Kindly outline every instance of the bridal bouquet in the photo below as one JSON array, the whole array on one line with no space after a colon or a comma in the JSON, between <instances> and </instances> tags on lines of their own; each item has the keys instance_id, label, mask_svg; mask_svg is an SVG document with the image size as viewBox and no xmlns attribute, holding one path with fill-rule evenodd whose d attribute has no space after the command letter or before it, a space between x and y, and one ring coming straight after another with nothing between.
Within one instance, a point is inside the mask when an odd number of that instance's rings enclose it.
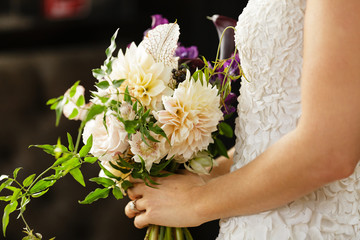
<instances>
[{"instance_id":1,"label":"bridal bouquet","mask_svg":"<svg viewBox=\"0 0 360 240\"><path fill-rule=\"evenodd\" d=\"M111 194L117 199L121 199L132 184L128 180L129 176L141 179L150 187L156 188L157 184L151 177L165 177L174 172L180 167L199 174L208 174L214 163L214 156L227 155L226 149L219 136L233 137L232 128L223 121L233 110L229 102L235 97L231 90L231 81L237 79L241 75L237 55L225 60L217 60L211 63L204 58L199 59L196 47L185 48L178 43L180 31L177 23L170 23L166 21L148 30L140 44L131 43L124 51L120 50L115 56L116 45L115 41L118 31L112 36L110 45L106 51L106 59L101 67L93 70L96 90L91 92L91 98L87 104L84 95L85 89L77 82L62 96L50 100L46 103L56 112L56 124L57 126L63 113L68 119L80 120L78 136L74 139L68 132L66 145L59 138L56 144L34 145L54 157L55 161L40 175L33 174L20 181L18 179L19 167L13 172L13 176L1 175L0 191L4 190L11 194L1 196L0 200L8 202L4 210L2 225L4 236L9 222L9 215L17 210L25 225L24 232L28 235L23 239L42 239L41 235L33 232L25 220L24 213L30 201L43 195L61 178L69 173L76 181L85 187L85 180L80 169L84 163L98 163L100 174L89 180L98 183L99 187L86 196L80 203L89 204L101 198L106 198ZM187 229L150 226L145 239L193 239Z\"/></svg>"}]
</instances>

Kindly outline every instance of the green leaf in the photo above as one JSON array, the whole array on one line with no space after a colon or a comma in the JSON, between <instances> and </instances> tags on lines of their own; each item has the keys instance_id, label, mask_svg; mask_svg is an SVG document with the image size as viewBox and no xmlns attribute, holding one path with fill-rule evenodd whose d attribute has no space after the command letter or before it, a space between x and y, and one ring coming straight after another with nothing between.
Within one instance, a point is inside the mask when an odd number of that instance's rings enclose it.
<instances>
[{"instance_id":1,"label":"green leaf","mask_svg":"<svg viewBox=\"0 0 360 240\"><path fill-rule=\"evenodd\" d=\"M34 198L38 198L42 196L49 191L49 188L43 191L32 194L30 195Z\"/></svg>"},{"instance_id":2,"label":"green leaf","mask_svg":"<svg viewBox=\"0 0 360 240\"><path fill-rule=\"evenodd\" d=\"M17 218L17 219L24 213L26 209L26 205L30 202L30 198L25 196L25 194L21 199L20 208L20 212Z\"/></svg>"},{"instance_id":3,"label":"green leaf","mask_svg":"<svg viewBox=\"0 0 360 240\"><path fill-rule=\"evenodd\" d=\"M10 177L6 175L1 175L0 177L0 181L5 180L3 179L8 179Z\"/></svg>"},{"instance_id":4,"label":"green leaf","mask_svg":"<svg viewBox=\"0 0 360 240\"><path fill-rule=\"evenodd\" d=\"M45 180L43 179L39 181L29 190L30 195L31 194L37 193L43 191L48 188L55 184L56 180Z\"/></svg>"},{"instance_id":5,"label":"green leaf","mask_svg":"<svg viewBox=\"0 0 360 240\"><path fill-rule=\"evenodd\" d=\"M122 158L119 158L119 161L117 161L118 164L123 167L131 169L133 168L133 165L127 162Z\"/></svg>"},{"instance_id":6,"label":"green leaf","mask_svg":"<svg viewBox=\"0 0 360 240\"><path fill-rule=\"evenodd\" d=\"M4 210L3 218L2 219L2 224L4 238L6 235L6 229L8 225L9 221L9 215L16 210L18 203L17 201L13 201L8 204L7 205Z\"/></svg>"},{"instance_id":7,"label":"green leaf","mask_svg":"<svg viewBox=\"0 0 360 240\"><path fill-rule=\"evenodd\" d=\"M133 185L130 181L126 180L124 180L121 184L122 189L125 191L129 188L133 186Z\"/></svg>"},{"instance_id":8,"label":"green leaf","mask_svg":"<svg viewBox=\"0 0 360 240\"><path fill-rule=\"evenodd\" d=\"M76 181L80 183L81 185L85 187L85 183L84 178L82 174L80 169L79 168L75 168L75 169L70 170L70 173Z\"/></svg>"},{"instance_id":9,"label":"green leaf","mask_svg":"<svg viewBox=\"0 0 360 240\"><path fill-rule=\"evenodd\" d=\"M90 136L87 140L86 144L83 146L79 152L80 157L85 157L89 152L92 146L93 142L93 137L91 134Z\"/></svg>"},{"instance_id":10,"label":"green leaf","mask_svg":"<svg viewBox=\"0 0 360 240\"><path fill-rule=\"evenodd\" d=\"M231 126L225 122L220 122L219 125L219 132L220 134L230 138L234 137L233 136L233 130Z\"/></svg>"},{"instance_id":11,"label":"green leaf","mask_svg":"<svg viewBox=\"0 0 360 240\"><path fill-rule=\"evenodd\" d=\"M80 82L81 81L78 81L74 83L74 84L70 89L69 94L70 98L74 97L76 93L76 89Z\"/></svg>"},{"instance_id":12,"label":"green leaf","mask_svg":"<svg viewBox=\"0 0 360 240\"><path fill-rule=\"evenodd\" d=\"M64 154L62 157L57 159L52 166L53 167L54 167L63 163L73 158L73 155L68 154Z\"/></svg>"},{"instance_id":13,"label":"green leaf","mask_svg":"<svg viewBox=\"0 0 360 240\"><path fill-rule=\"evenodd\" d=\"M136 114L137 112L137 107L138 101L135 101L132 108L135 112Z\"/></svg>"},{"instance_id":14,"label":"green leaf","mask_svg":"<svg viewBox=\"0 0 360 240\"><path fill-rule=\"evenodd\" d=\"M23 186L26 187L30 186L34 179L36 175L37 174L33 174L31 175L26 178L25 179L23 182Z\"/></svg>"},{"instance_id":15,"label":"green leaf","mask_svg":"<svg viewBox=\"0 0 360 240\"><path fill-rule=\"evenodd\" d=\"M21 195L21 189L16 188L13 193L12 197L11 198L11 202L17 201L17 198L18 200L20 193Z\"/></svg>"},{"instance_id":16,"label":"green leaf","mask_svg":"<svg viewBox=\"0 0 360 240\"><path fill-rule=\"evenodd\" d=\"M129 172L129 170L127 169L125 169L118 165L119 163L118 161L117 164L115 164L110 161L109 163L113 169L123 172L124 169L126 171L124 172Z\"/></svg>"},{"instance_id":17,"label":"green leaf","mask_svg":"<svg viewBox=\"0 0 360 240\"><path fill-rule=\"evenodd\" d=\"M97 115L103 112L106 108L105 106L99 105L92 105L89 110L85 119L82 123L83 127L85 124L85 123L92 119Z\"/></svg>"},{"instance_id":18,"label":"green leaf","mask_svg":"<svg viewBox=\"0 0 360 240\"><path fill-rule=\"evenodd\" d=\"M83 106L85 104L85 100L84 95L80 95L76 102L76 105L79 107Z\"/></svg>"},{"instance_id":19,"label":"green leaf","mask_svg":"<svg viewBox=\"0 0 360 240\"><path fill-rule=\"evenodd\" d=\"M128 89L128 86L126 86L124 97L124 101L125 101L132 105L131 96Z\"/></svg>"},{"instance_id":20,"label":"green leaf","mask_svg":"<svg viewBox=\"0 0 360 240\"><path fill-rule=\"evenodd\" d=\"M80 204L89 204L95 201L96 201L101 198L107 198L109 194L110 190L111 189L105 188L102 189L98 188L96 190L88 194L84 200L83 201L79 201Z\"/></svg>"},{"instance_id":21,"label":"green leaf","mask_svg":"<svg viewBox=\"0 0 360 240\"><path fill-rule=\"evenodd\" d=\"M146 120L147 116L148 117L150 113L150 109L148 109L142 116L141 118L144 120Z\"/></svg>"},{"instance_id":22,"label":"green leaf","mask_svg":"<svg viewBox=\"0 0 360 240\"><path fill-rule=\"evenodd\" d=\"M58 102L59 99L57 98L51 98L53 99L49 99L46 103L46 105L53 105L53 104Z\"/></svg>"},{"instance_id":23,"label":"green leaf","mask_svg":"<svg viewBox=\"0 0 360 240\"><path fill-rule=\"evenodd\" d=\"M144 127L143 129L142 127L140 131L144 134L146 135L144 136L148 137L146 138L153 142L158 142L160 141L156 139L152 136L151 136L149 131Z\"/></svg>"},{"instance_id":24,"label":"green leaf","mask_svg":"<svg viewBox=\"0 0 360 240\"><path fill-rule=\"evenodd\" d=\"M157 175L158 174L163 170L172 162L173 158L170 158L169 160L162 162L164 163L157 164L153 164L150 172L152 176L153 175Z\"/></svg>"},{"instance_id":25,"label":"green leaf","mask_svg":"<svg viewBox=\"0 0 360 240\"><path fill-rule=\"evenodd\" d=\"M7 196L0 196L0 201L10 201L12 197L11 195Z\"/></svg>"},{"instance_id":26,"label":"green leaf","mask_svg":"<svg viewBox=\"0 0 360 240\"><path fill-rule=\"evenodd\" d=\"M116 180L120 181L121 179L121 177L118 177L114 175L109 171L99 162L98 163L99 165L102 170L104 171L105 175L109 177L110 178L116 179Z\"/></svg>"},{"instance_id":27,"label":"green leaf","mask_svg":"<svg viewBox=\"0 0 360 240\"><path fill-rule=\"evenodd\" d=\"M113 87L115 88L119 88L121 85L125 80L126 79L119 79L121 80L116 80L112 81Z\"/></svg>"},{"instance_id":28,"label":"green leaf","mask_svg":"<svg viewBox=\"0 0 360 240\"><path fill-rule=\"evenodd\" d=\"M69 118L70 120L76 117L79 113L78 109L76 108L74 108L72 112L69 116Z\"/></svg>"},{"instance_id":29,"label":"green leaf","mask_svg":"<svg viewBox=\"0 0 360 240\"><path fill-rule=\"evenodd\" d=\"M11 186L7 186L6 189L7 189L14 192L18 190L18 188L16 187Z\"/></svg>"},{"instance_id":30,"label":"green leaf","mask_svg":"<svg viewBox=\"0 0 360 240\"><path fill-rule=\"evenodd\" d=\"M96 177L89 179L89 180L105 187L109 187L114 185L115 183L114 181L108 178L102 177Z\"/></svg>"},{"instance_id":31,"label":"green leaf","mask_svg":"<svg viewBox=\"0 0 360 240\"><path fill-rule=\"evenodd\" d=\"M127 132L131 134L137 133L136 132L136 130L138 126L138 121L136 120L125 120L124 122L123 120L124 127L126 131Z\"/></svg>"},{"instance_id":32,"label":"green leaf","mask_svg":"<svg viewBox=\"0 0 360 240\"><path fill-rule=\"evenodd\" d=\"M21 167L16 168L13 172L13 176L15 180L17 177L18 172L23 168Z\"/></svg>"},{"instance_id":33,"label":"green leaf","mask_svg":"<svg viewBox=\"0 0 360 240\"><path fill-rule=\"evenodd\" d=\"M65 105L64 98L61 102L60 100L56 106L55 111L56 115L56 119L55 126L58 126L62 115L64 106Z\"/></svg>"},{"instance_id":34,"label":"green leaf","mask_svg":"<svg viewBox=\"0 0 360 240\"><path fill-rule=\"evenodd\" d=\"M104 90L107 89L110 85L108 81L102 81L95 84L97 85L95 86L99 87L99 88Z\"/></svg>"},{"instance_id":35,"label":"green leaf","mask_svg":"<svg viewBox=\"0 0 360 240\"><path fill-rule=\"evenodd\" d=\"M70 171L74 169L79 167L81 165L80 161L81 160L76 157L71 158L69 161L67 161L62 164L64 172L63 174L65 174L65 175Z\"/></svg>"},{"instance_id":36,"label":"green leaf","mask_svg":"<svg viewBox=\"0 0 360 240\"><path fill-rule=\"evenodd\" d=\"M216 138L215 140L215 144L218 152L219 154L228 158L227 150L226 147L220 139Z\"/></svg>"},{"instance_id":37,"label":"green leaf","mask_svg":"<svg viewBox=\"0 0 360 240\"><path fill-rule=\"evenodd\" d=\"M69 133L67 133L68 145L69 143L68 147L70 151L74 151L74 146L73 142L72 137Z\"/></svg>"},{"instance_id":38,"label":"green leaf","mask_svg":"<svg viewBox=\"0 0 360 240\"><path fill-rule=\"evenodd\" d=\"M93 69L92 72L93 76L97 79L102 79L105 75L105 71L99 68L95 69Z\"/></svg>"},{"instance_id":39,"label":"green leaf","mask_svg":"<svg viewBox=\"0 0 360 240\"><path fill-rule=\"evenodd\" d=\"M123 198L123 193L122 193L120 188L117 186L116 185L113 189L112 194L113 192L114 197L118 200Z\"/></svg>"},{"instance_id":40,"label":"green leaf","mask_svg":"<svg viewBox=\"0 0 360 240\"><path fill-rule=\"evenodd\" d=\"M47 153L51 155L54 155L55 154L54 151L56 147L56 145L53 145L46 144L42 145L30 145L29 148L32 147L40 148L41 149Z\"/></svg>"},{"instance_id":41,"label":"green leaf","mask_svg":"<svg viewBox=\"0 0 360 240\"><path fill-rule=\"evenodd\" d=\"M96 157L85 157L84 160L85 162L93 164L94 163L99 159Z\"/></svg>"},{"instance_id":42,"label":"green leaf","mask_svg":"<svg viewBox=\"0 0 360 240\"><path fill-rule=\"evenodd\" d=\"M6 188L12 184L14 180L13 179L9 179L7 180L0 185L0 192L5 188Z\"/></svg>"},{"instance_id":43,"label":"green leaf","mask_svg":"<svg viewBox=\"0 0 360 240\"><path fill-rule=\"evenodd\" d=\"M111 42L109 47L107 48L105 52L107 57L106 62L110 59L112 55L116 48L116 44L115 42L118 32L119 29L117 29L111 38Z\"/></svg>"}]
</instances>

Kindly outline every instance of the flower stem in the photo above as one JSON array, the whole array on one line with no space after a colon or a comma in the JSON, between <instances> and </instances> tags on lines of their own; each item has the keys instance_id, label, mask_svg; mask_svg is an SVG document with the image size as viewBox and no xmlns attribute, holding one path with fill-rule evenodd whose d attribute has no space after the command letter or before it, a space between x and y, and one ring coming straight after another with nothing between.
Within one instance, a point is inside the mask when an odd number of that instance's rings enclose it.
<instances>
[{"instance_id":1,"label":"flower stem","mask_svg":"<svg viewBox=\"0 0 360 240\"><path fill-rule=\"evenodd\" d=\"M24 222L26 230L26 232L30 232L31 231L29 226L26 221L22 213L20 215L23 222Z\"/></svg>"},{"instance_id":2,"label":"flower stem","mask_svg":"<svg viewBox=\"0 0 360 240\"><path fill-rule=\"evenodd\" d=\"M170 227L166 227L165 234L165 240L172 240L173 239L172 236L172 228Z\"/></svg>"},{"instance_id":3,"label":"flower stem","mask_svg":"<svg viewBox=\"0 0 360 240\"><path fill-rule=\"evenodd\" d=\"M165 235L165 231L166 227L162 226L160 226L160 231L158 240L164 240Z\"/></svg>"},{"instance_id":4,"label":"flower stem","mask_svg":"<svg viewBox=\"0 0 360 240\"><path fill-rule=\"evenodd\" d=\"M183 229L181 228L175 228L175 232L176 240L184 240L184 238Z\"/></svg>"}]
</instances>

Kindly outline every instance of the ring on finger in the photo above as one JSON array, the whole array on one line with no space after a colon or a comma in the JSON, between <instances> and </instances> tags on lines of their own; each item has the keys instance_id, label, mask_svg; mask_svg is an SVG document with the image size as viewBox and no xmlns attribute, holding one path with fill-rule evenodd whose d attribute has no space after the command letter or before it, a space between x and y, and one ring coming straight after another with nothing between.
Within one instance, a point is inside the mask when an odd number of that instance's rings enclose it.
<instances>
[{"instance_id":1,"label":"ring on finger","mask_svg":"<svg viewBox=\"0 0 360 240\"><path fill-rule=\"evenodd\" d=\"M139 212L141 211L137 209L136 204L137 199L134 200L129 202L129 207L132 211Z\"/></svg>"}]
</instances>

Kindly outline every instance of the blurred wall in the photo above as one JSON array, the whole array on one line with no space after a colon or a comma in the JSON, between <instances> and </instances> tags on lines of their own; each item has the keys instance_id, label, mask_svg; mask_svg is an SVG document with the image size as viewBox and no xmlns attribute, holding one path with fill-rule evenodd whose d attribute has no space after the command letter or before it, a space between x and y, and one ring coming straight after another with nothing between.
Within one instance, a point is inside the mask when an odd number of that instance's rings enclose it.
<instances>
[{"instance_id":1,"label":"blurred wall","mask_svg":"<svg viewBox=\"0 0 360 240\"><path fill-rule=\"evenodd\" d=\"M110 38L117 28L120 28L117 41L118 45L123 49L130 41L141 42L143 31L150 27L151 22L150 15L160 13L171 21L177 20L181 29L180 41L184 46L197 45L201 54L210 59L214 59L218 43L216 30L206 17L215 14L225 15L236 19L248 1L224 0L220 2L201 0L193 1L185 0L177 2L162 0L147 1L133 0L81 0L0 0L0 107L1 111L0 126L0 174L11 174L13 169L23 166L18 178L34 173L39 173L53 161L48 155L37 149L27 147L32 144L55 143L59 135L65 141L67 132L76 135L78 123L61 118L60 127L55 127L55 113L44 106L48 99L62 95L75 81L80 80L87 90L93 89L94 79L91 74L91 69L99 67L105 59L105 50L110 42ZM90 206L77 203L96 187L88 181L86 189L79 185L70 177L66 177L58 183L42 198L33 200L28 207L25 215L31 227L48 239L54 236L60 240L82 239L93 240L122 239L143 239L145 232L134 228L132 221L126 218L123 211L127 198L117 201L112 197L96 202ZM218 220L191 229L195 239L215 239L218 229ZM22 220L16 220L15 214L11 216L6 239L18 240L22 238ZM85 166L83 170L86 179L96 176L98 172L97 166ZM65 9L72 1L78 5L73 5L73 12ZM51 6L56 6L55 13L50 11ZM5 205L0 203L1 215ZM62 3L66 5L52 5Z\"/></svg>"}]
</instances>

